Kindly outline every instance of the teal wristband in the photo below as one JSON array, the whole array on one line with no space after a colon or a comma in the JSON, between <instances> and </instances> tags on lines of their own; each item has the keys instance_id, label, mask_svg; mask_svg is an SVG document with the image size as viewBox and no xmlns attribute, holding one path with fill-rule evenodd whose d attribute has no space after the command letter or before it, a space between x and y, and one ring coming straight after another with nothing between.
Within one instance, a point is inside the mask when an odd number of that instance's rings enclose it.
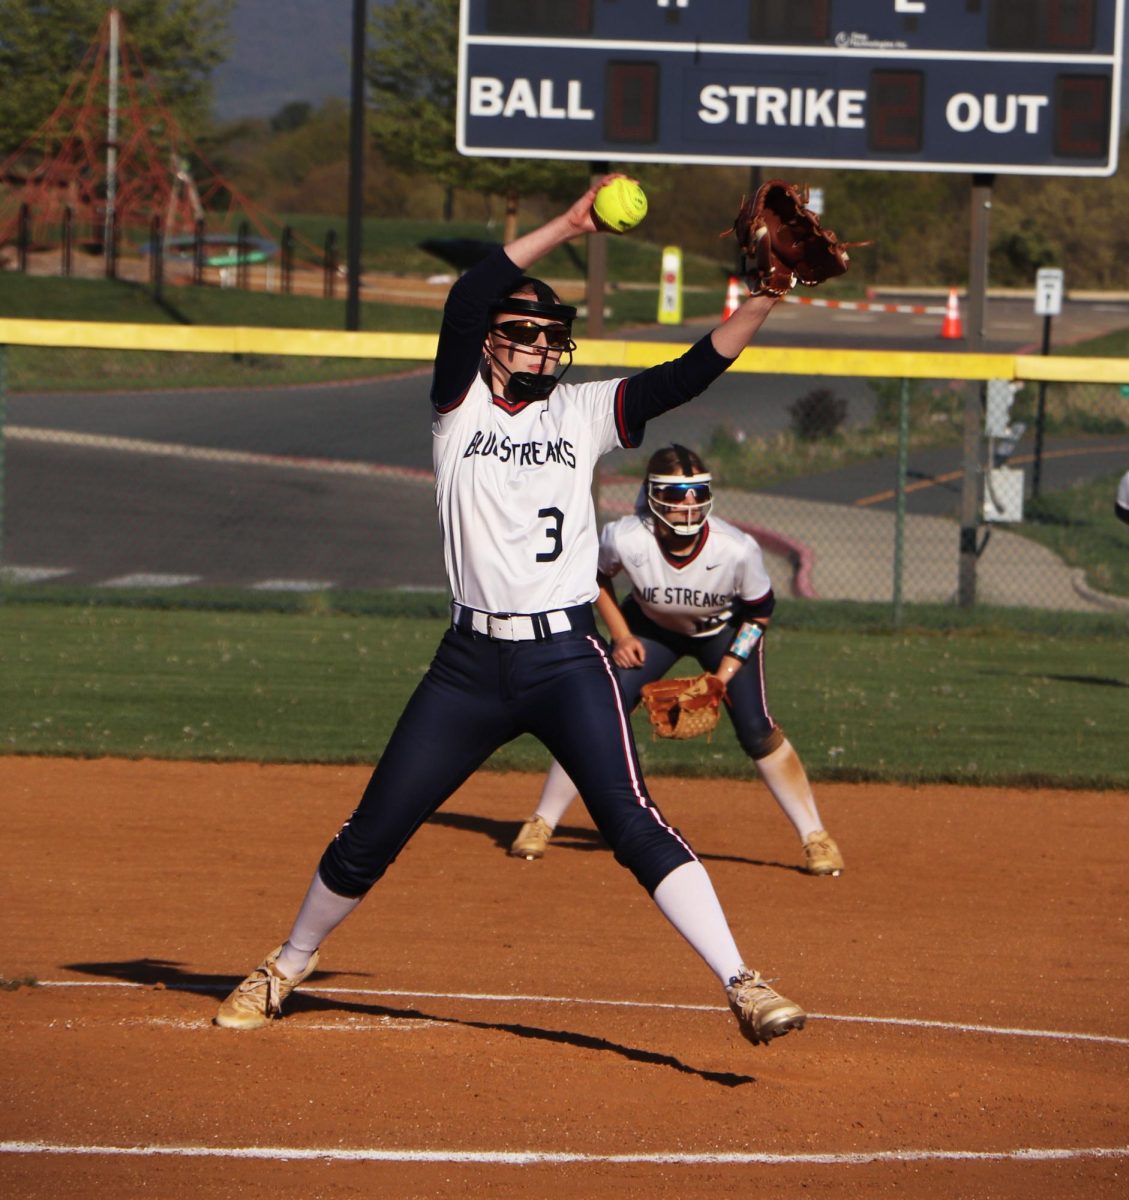
<instances>
[{"instance_id":1,"label":"teal wristband","mask_svg":"<svg viewBox=\"0 0 1129 1200\"><path fill-rule=\"evenodd\" d=\"M760 625L753 623L742 623L727 652L743 661L747 661L753 652L757 643L763 634L763 630Z\"/></svg>"}]
</instances>

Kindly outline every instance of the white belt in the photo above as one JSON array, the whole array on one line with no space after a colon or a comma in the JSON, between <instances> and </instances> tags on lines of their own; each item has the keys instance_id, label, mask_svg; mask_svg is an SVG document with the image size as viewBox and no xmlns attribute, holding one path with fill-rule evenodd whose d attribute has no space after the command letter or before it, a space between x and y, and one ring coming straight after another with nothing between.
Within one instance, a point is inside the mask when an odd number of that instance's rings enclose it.
<instances>
[{"instance_id":1,"label":"white belt","mask_svg":"<svg viewBox=\"0 0 1129 1200\"><path fill-rule=\"evenodd\" d=\"M491 614L472 609L457 603L453 603L453 624L456 629L472 631L494 640L514 641L541 640L552 634L567 632L573 627L569 614L566 610L556 610L535 614Z\"/></svg>"}]
</instances>

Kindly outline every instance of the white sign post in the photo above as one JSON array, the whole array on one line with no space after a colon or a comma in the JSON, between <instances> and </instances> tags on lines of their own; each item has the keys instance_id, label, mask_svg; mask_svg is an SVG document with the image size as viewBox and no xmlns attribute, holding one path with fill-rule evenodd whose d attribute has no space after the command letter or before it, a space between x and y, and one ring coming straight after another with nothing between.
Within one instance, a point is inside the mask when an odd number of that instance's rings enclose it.
<instances>
[{"instance_id":1,"label":"white sign post","mask_svg":"<svg viewBox=\"0 0 1129 1200\"><path fill-rule=\"evenodd\" d=\"M1044 317L1044 323L1041 353L1045 356L1050 353L1052 317L1061 313L1064 288L1064 271L1058 268L1040 268L1036 274L1035 297L1035 313ZM1033 498L1037 499L1040 494L1045 412L1046 381L1039 383L1032 489Z\"/></svg>"},{"instance_id":2,"label":"white sign post","mask_svg":"<svg viewBox=\"0 0 1129 1200\"><path fill-rule=\"evenodd\" d=\"M1064 285L1064 271L1058 268L1042 268L1037 271L1035 290L1035 314L1047 317L1061 314Z\"/></svg>"}]
</instances>

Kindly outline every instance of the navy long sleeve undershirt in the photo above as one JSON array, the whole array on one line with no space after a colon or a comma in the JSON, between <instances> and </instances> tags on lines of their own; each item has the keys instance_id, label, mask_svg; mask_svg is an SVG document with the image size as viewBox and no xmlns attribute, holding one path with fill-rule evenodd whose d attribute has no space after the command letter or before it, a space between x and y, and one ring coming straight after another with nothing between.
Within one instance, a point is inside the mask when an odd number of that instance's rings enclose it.
<instances>
[{"instance_id":1,"label":"navy long sleeve undershirt","mask_svg":"<svg viewBox=\"0 0 1129 1200\"><path fill-rule=\"evenodd\" d=\"M481 367L482 346L488 327L490 306L518 282L523 273L509 258L500 246L453 284L445 306L430 392L432 405L441 411L459 402ZM627 377L623 386L622 405L623 425L632 435L632 443L638 443L645 422L696 397L727 369L733 361L717 352L707 334L678 358Z\"/></svg>"}]
</instances>

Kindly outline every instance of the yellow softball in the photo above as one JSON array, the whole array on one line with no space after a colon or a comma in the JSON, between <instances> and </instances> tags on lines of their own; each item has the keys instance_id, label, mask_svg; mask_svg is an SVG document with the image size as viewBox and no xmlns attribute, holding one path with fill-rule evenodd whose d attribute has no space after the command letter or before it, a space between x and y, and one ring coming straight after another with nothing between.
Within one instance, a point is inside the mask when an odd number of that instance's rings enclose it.
<instances>
[{"instance_id":1,"label":"yellow softball","mask_svg":"<svg viewBox=\"0 0 1129 1200\"><path fill-rule=\"evenodd\" d=\"M646 196L639 184L626 178L618 178L598 189L593 205L593 212L598 224L611 232L623 233L637 226L647 214L648 204Z\"/></svg>"}]
</instances>

